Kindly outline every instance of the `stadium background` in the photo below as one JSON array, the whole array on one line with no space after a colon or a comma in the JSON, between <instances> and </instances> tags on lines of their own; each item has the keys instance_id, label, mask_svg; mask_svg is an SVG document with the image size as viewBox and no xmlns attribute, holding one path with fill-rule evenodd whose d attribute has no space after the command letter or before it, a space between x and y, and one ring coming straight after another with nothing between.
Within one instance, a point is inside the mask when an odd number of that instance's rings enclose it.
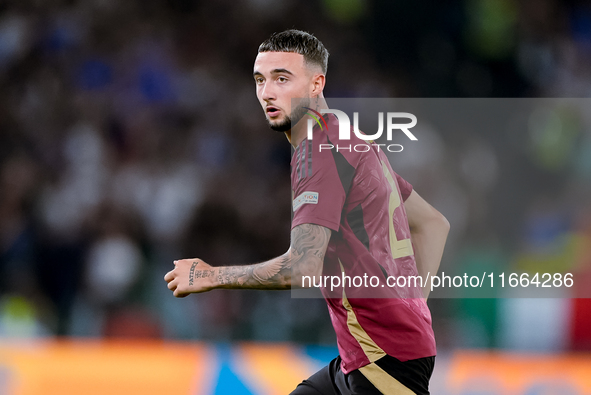
<instances>
[{"instance_id":1,"label":"stadium background","mask_svg":"<svg viewBox=\"0 0 591 395\"><path fill-rule=\"evenodd\" d=\"M251 73L257 45L271 33L293 27L316 33L331 52L326 97L588 97L591 93L591 7L588 1L518 0L415 1L129 0L6 0L0 4L0 392L8 394L130 393L279 394L336 354L333 332L323 300L291 300L289 292L214 292L180 300L173 299L162 278L176 258L197 256L215 265L258 262L284 252L289 244L289 148L283 136L268 129L256 99ZM588 126L567 133L558 127L541 135L524 133L510 148L513 160L506 166L509 148L500 150L496 135L474 130L459 139L434 132L425 142L424 153L399 172L451 221L452 233L442 266L462 271L496 267L517 270L538 265L552 271L578 270L579 282L591 285L591 137ZM590 394L591 307L588 299L556 298L552 299L435 299L430 301L440 354L433 383L434 394Z\"/></svg>"}]
</instances>

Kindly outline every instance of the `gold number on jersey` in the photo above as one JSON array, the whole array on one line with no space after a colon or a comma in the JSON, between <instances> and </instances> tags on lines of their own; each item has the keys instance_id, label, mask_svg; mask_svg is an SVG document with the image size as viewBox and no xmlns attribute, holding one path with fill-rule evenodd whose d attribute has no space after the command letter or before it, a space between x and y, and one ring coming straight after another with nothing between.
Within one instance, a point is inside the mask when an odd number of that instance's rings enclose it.
<instances>
[{"instance_id":1,"label":"gold number on jersey","mask_svg":"<svg viewBox=\"0 0 591 395\"><path fill-rule=\"evenodd\" d=\"M389 199L389 211L388 215L389 227L389 235L391 252L394 259L412 255L414 254L411 241L410 239L397 240L396 232L395 232L393 219L394 211L400 206L401 202L396 183L391 173L386 165L382 163L383 172L391 187L391 191Z\"/></svg>"}]
</instances>

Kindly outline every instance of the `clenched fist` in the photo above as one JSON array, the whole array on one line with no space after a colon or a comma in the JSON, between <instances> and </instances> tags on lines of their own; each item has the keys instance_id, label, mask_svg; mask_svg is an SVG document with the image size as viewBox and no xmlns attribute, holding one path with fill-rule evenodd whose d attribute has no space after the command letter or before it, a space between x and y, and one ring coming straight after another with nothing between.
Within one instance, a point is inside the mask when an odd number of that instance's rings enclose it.
<instances>
[{"instance_id":1,"label":"clenched fist","mask_svg":"<svg viewBox=\"0 0 591 395\"><path fill-rule=\"evenodd\" d=\"M172 291L175 297L184 297L192 293L197 293L209 291L215 287L215 275L216 269L203 261L199 259L184 259L182 260L174 261L175 268L169 272L164 276L164 280L168 283L168 288Z\"/></svg>"}]
</instances>

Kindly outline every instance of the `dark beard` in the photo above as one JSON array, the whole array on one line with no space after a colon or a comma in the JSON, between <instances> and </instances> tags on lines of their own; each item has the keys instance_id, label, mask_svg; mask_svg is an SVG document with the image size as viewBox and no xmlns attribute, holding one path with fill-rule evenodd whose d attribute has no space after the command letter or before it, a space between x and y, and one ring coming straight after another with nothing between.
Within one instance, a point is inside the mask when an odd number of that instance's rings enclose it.
<instances>
[{"instance_id":1,"label":"dark beard","mask_svg":"<svg viewBox=\"0 0 591 395\"><path fill-rule=\"evenodd\" d=\"M276 131L279 132L285 132L290 130L291 128L291 118L288 116L286 116L283 122L282 122L278 124L271 124L269 121L269 125L271 129Z\"/></svg>"},{"instance_id":2,"label":"dark beard","mask_svg":"<svg viewBox=\"0 0 591 395\"><path fill-rule=\"evenodd\" d=\"M291 116L286 116L283 122L277 124L273 124L269 123L270 128L278 132L285 132L291 130L292 126L298 123L308 111L303 107L309 107L310 99L302 99L301 103L296 108L292 113Z\"/></svg>"}]
</instances>

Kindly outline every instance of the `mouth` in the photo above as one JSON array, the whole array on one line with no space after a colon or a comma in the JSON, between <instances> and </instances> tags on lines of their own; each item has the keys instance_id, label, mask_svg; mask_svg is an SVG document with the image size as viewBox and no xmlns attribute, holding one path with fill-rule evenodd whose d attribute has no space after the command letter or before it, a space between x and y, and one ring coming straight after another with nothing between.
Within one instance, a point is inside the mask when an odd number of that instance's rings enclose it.
<instances>
[{"instance_id":1,"label":"mouth","mask_svg":"<svg viewBox=\"0 0 591 395\"><path fill-rule=\"evenodd\" d=\"M278 107L272 106L267 106L265 109L266 112L269 117L272 118L276 117L280 114L280 110Z\"/></svg>"}]
</instances>

